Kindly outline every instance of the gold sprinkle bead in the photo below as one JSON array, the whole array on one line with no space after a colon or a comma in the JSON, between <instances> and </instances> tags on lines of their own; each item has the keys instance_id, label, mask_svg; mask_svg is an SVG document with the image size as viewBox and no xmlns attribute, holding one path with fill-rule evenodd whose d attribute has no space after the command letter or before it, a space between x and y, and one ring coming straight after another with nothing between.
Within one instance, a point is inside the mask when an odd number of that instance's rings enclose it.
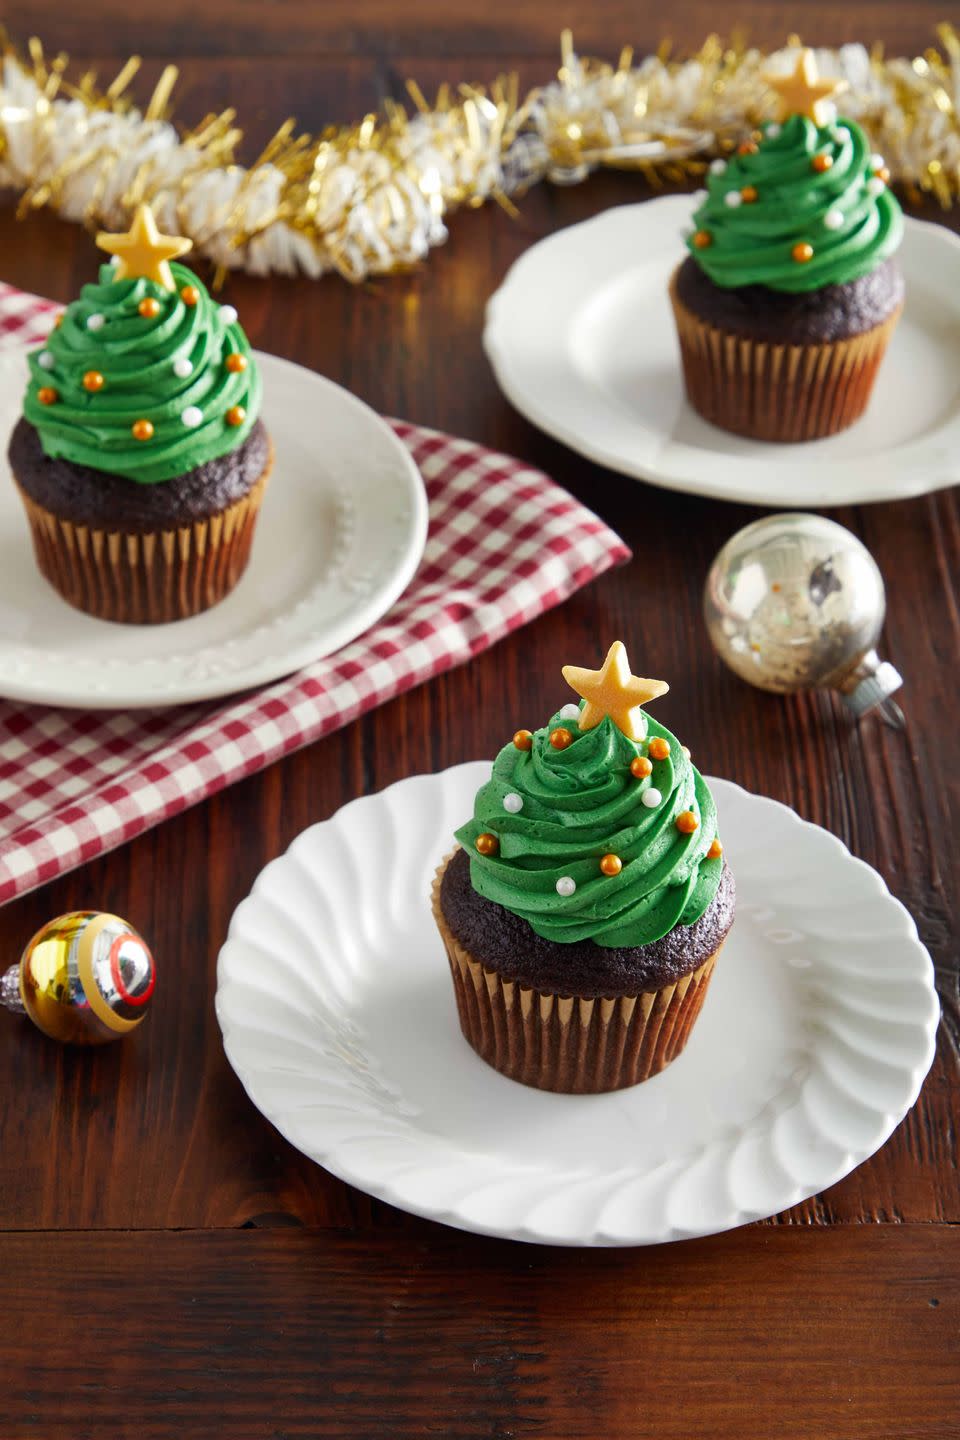
<instances>
[{"instance_id":1,"label":"gold sprinkle bead","mask_svg":"<svg viewBox=\"0 0 960 1440\"><path fill-rule=\"evenodd\" d=\"M680 813L677 817L675 822L677 830L684 834L693 834L699 827L699 821L692 811L687 810Z\"/></svg>"},{"instance_id":2,"label":"gold sprinkle bead","mask_svg":"<svg viewBox=\"0 0 960 1440\"><path fill-rule=\"evenodd\" d=\"M881 179L885 184L889 183L891 176L889 168L885 166L883 166L876 169L873 173L875 177Z\"/></svg>"},{"instance_id":3,"label":"gold sprinkle bead","mask_svg":"<svg viewBox=\"0 0 960 1440\"><path fill-rule=\"evenodd\" d=\"M631 761L630 768L631 773L635 778L640 779L645 778L652 773L653 766L650 760L643 756L637 756Z\"/></svg>"},{"instance_id":4,"label":"gold sprinkle bead","mask_svg":"<svg viewBox=\"0 0 960 1440\"><path fill-rule=\"evenodd\" d=\"M83 377L83 385L86 390L90 392L97 392L103 389L105 382L103 374L96 370L90 370L85 373Z\"/></svg>"},{"instance_id":5,"label":"gold sprinkle bead","mask_svg":"<svg viewBox=\"0 0 960 1440\"><path fill-rule=\"evenodd\" d=\"M831 169L834 162L832 156L826 153L821 153L813 156L811 160L811 168L818 173L823 173Z\"/></svg>"},{"instance_id":6,"label":"gold sprinkle bead","mask_svg":"<svg viewBox=\"0 0 960 1440\"><path fill-rule=\"evenodd\" d=\"M613 853L608 853L603 856L599 863L600 870L605 876L613 877L619 874L622 869L622 861L619 856Z\"/></svg>"},{"instance_id":7,"label":"gold sprinkle bead","mask_svg":"<svg viewBox=\"0 0 960 1440\"><path fill-rule=\"evenodd\" d=\"M488 832L484 832L477 836L475 842L475 848L481 855L488 856L495 856L499 851L499 842L496 836Z\"/></svg>"},{"instance_id":8,"label":"gold sprinkle bead","mask_svg":"<svg viewBox=\"0 0 960 1440\"><path fill-rule=\"evenodd\" d=\"M147 441L151 439L155 433L153 424L149 419L141 418L134 422L131 428L131 433L134 439L141 441Z\"/></svg>"},{"instance_id":9,"label":"gold sprinkle bead","mask_svg":"<svg viewBox=\"0 0 960 1440\"><path fill-rule=\"evenodd\" d=\"M54 329L60 328L63 322L63 314L61 313L57 315L57 316L54 322Z\"/></svg>"},{"instance_id":10,"label":"gold sprinkle bead","mask_svg":"<svg viewBox=\"0 0 960 1440\"><path fill-rule=\"evenodd\" d=\"M232 373L239 373L245 371L248 363L245 356L236 352L228 354L224 362L227 370Z\"/></svg>"},{"instance_id":11,"label":"gold sprinkle bead","mask_svg":"<svg viewBox=\"0 0 960 1440\"><path fill-rule=\"evenodd\" d=\"M59 398L59 392L53 387L45 386L38 389L37 396L39 403L49 406L55 404Z\"/></svg>"},{"instance_id":12,"label":"gold sprinkle bead","mask_svg":"<svg viewBox=\"0 0 960 1440\"><path fill-rule=\"evenodd\" d=\"M524 729L517 730L513 737L513 744L518 750L525 751L529 751L532 749L533 737L531 731Z\"/></svg>"},{"instance_id":13,"label":"gold sprinkle bead","mask_svg":"<svg viewBox=\"0 0 960 1440\"><path fill-rule=\"evenodd\" d=\"M715 836L707 852L707 859L719 859L723 852L723 847L719 839Z\"/></svg>"},{"instance_id":14,"label":"gold sprinkle bead","mask_svg":"<svg viewBox=\"0 0 960 1440\"><path fill-rule=\"evenodd\" d=\"M191 285L184 285L180 291L180 297L183 303L188 307L194 307L198 304L200 297L200 293L198 287Z\"/></svg>"},{"instance_id":15,"label":"gold sprinkle bead","mask_svg":"<svg viewBox=\"0 0 960 1440\"><path fill-rule=\"evenodd\" d=\"M572 742L573 737L570 731L562 727L558 727L551 732L549 736L549 741L552 747L558 750L564 750L569 747Z\"/></svg>"},{"instance_id":16,"label":"gold sprinkle bead","mask_svg":"<svg viewBox=\"0 0 960 1440\"><path fill-rule=\"evenodd\" d=\"M152 319L159 315L161 307L159 301L154 297L146 297L138 303L138 312L143 318Z\"/></svg>"},{"instance_id":17,"label":"gold sprinkle bead","mask_svg":"<svg viewBox=\"0 0 960 1440\"><path fill-rule=\"evenodd\" d=\"M692 242L695 248L700 249L708 248L712 243L712 235L708 231L700 229L696 231L693 236Z\"/></svg>"},{"instance_id":18,"label":"gold sprinkle bead","mask_svg":"<svg viewBox=\"0 0 960 1440\"><path fill-rule=\"evenodd\" d=\"M798 242L792 247L791 254L794 261L798 263L807 263L813 258L814 254L813 246L808 242Z\"/></svg>"},{"instance_id":19,"label":"gold sprinkle bead","mask_svg":"<svg viewBox=\"0 0 960 1440\"><path fill-rule=\"evenodd\" d=\"M758 198L758 193L757 188L751 185L742 188L740 192L742 200L748 204L756 202Z\"/></svg>"},{"instance_id":20,"label":"gold sprinkle bead","mask_svg":"<svg viewBox=\"0 0 960 1440\"><path fill-rule=\"evenodd\" d=\"M747 155L757 153L758 146L752 141L746 141L737 146L737 155Z\"/></svg>"},{"instance_id":21,"label":"gold sprinkle bead","mask_svg":"<svg viewBox=\"0 0 960 1440\"><path fill-rule=\"evenodd\" d=\"M227 410L225 416L225 420L228 426L237 427L243 424L246 418L246 411L244 407L240 405L234 405Z\"/></svg>"},{"instance_id":22,"label":"gold sprinkle bead","mask_svg":"<svg viewBox=\"0 0 960 1440\"><path fill-rule=\"evenodd\" d=\"M670 754L670 745L668 741L660 737L657 737L650 741L648 748L648 753L653 760L660 761L666 760Z\"/></svg>"}]
</instances>

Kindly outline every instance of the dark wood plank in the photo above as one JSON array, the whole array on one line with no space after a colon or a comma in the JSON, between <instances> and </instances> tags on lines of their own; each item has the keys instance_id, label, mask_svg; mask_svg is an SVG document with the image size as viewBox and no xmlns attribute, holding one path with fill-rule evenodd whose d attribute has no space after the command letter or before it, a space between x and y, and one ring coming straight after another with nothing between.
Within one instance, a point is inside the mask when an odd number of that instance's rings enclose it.
<instances>
[{"instance_id":1,"label":"dark wood plank","mask_svg":"<svg viewBox=\"0 0 960 1440\"><path fill-rule=\"evenodd\" d=\"M818 1233L754 1231L640 1252L574 1252L517 1246L420 1228L408 1237L278 1232L13 1236L0 1238L0 1298L7 1319L0 1424L5 1440L94 1440L111 1433L163 1440L178 1432L197 1440L233 1435L249 1440L402 1439L432 1435L482 1440L540 1436L555 1440L600 1436L615 1440L744 1440L744 1436L844 1440L947 1440L960 1434L956 1397L960 1374L960 1233L948 1227L902 1226Z\"/></svg>"},{"instance_id":2,"label":"dark wood plank","mask_svg":"<svg viewBox=\"0 0 960 1440\"><path fill-rule=\"evenodd\" d=\"M755 512L664 493L587 465L532 429L500 398L479 346L483 302L511 262L536 236L610 204L643 197L640 181L611 174L573 191L542 189L527 197L520 223L493 209L455 217L450 244L416 274L353 290L334 278L317 284L232 277L229 290L255 340L343 381L378 408L485 440L539 464L599 509L635 547L636 561L440 684L396 701L371 717L6 911L7 934L24 938L47 916L81 902L114 908L153 938L165 975L153 1014L132 1048L90 1056L63 1054L9 1020L10 1043L0 1051L0 1086L31 1075L32 1113L54 1118L61 1140L51 1154L45 1125L24 1132L23 1114L0 1111L0 1225L234 1225L253 1215L287 1213L318 1225L368 1213L368 1204L296 1156L251 1109L223 1060L212 1009L215 956L232 911L261 867L306 825L358 794L411 773L491 752L490 704L529 724L552 708L561 663L618 633L674 686L663 708L706 769L783 800L838 834L880 871L915 915L939 962L946 1015L938 1063L915 1112L878 1157L794 1220L960 1219L960 1180L954 1143L960 1103L957 1081L956 866L950 861L959 741L943 710L943 668L951 651L948 596L959 572L956 495L839 514L871 544L889 581L892 609L884 649L906 673L907 738L873 721L853 729L829 696L802 696L784 702L750 690L724 672L709 650L699 619L699 591L710 559L723 540ZM82 232L42 216L29 222L30 247L7 211L0 218L1 252L15 258L10 279L67 298L88 274L93 252Z\"/></svg>"},{"instance_id":3,"label":"dark wood plank","mask_svg":"<svg viewBox=\"0 0 960 1440\"><path fill-rule=\"evenodd\" d=\"M873 721L853 729L829 695L779 700L750 690L723 671L708 646L699 617L699 594L708 563L725 537L758 512L657 491L583 462L530 427L501 399L480 348L483 305L515 258L538 237L613 204L643 199L648 192L635 176L601 175L573 191L543 187L527 196L517 223L494 208L453 217L450 242L416 273L352 289L333 277L316 283L232 277L228 288L254 341L342 381L380 410L446 428L523 456L587 499L634 546L636 560L462 670L409 696L4 911L9 955L49 915L86 903L128 915L152 939L162 967L161 987L148 1025L131 1045L87 1056L60 1051L9 1017L1 1017L0 1092L21 1098L0 1108L0 1228L227 1226L289 1218L319 1226L370 1221L416 1229L416 1224L354 1193L297 1156L252 1109L223 1059L212 1007L215 957L233 909L261 867L303 828L351 798L408 774L491 753L490 708L533 724L555 704L561 663L594 652L615 633L674 687L662 714L689 742L703 768L777 797L838 834L880 871L914 915L939 964L945 1016L937 1062L916 1110L877 1157L832 1191L784 1218L798 1225L889 1220L960 1220L957 958L956 824L960 743L946 699L946 677L955 668L959 526L956 494L837 513L870 544L887 578L892 603L883 649L905 672L906 738ZM279 67L237 55L222 72L196 57L183 66L188 120L230 98L236 84L263 137L296 104L310 125L338 108L353 118L406 73L416 54L400 52L386 30L382 49L395 48L392 69L375 60L324 64L288 53ZM8 204L0 212L3 279L67 300L89 276L96 256L84 232L42 214L18 226ZM176 43L197 55L234 44L223 5L210 5ZM476 70L474 41L424 66L426 83ZM87 54L103 56L128 44L121 22L85 26ZM264 36L277 43L281 16L295 36L297 6L262 7ZM870 32L907 23L900 7L872 6ZM925 6L911 7L912 45L923 44ZM499 32L498 57L516 38L509 26ZM681 41L700 37L688 14ZM65 44L74 19L62 14Z\"/></svg>"},{"instance_id":4,"label":"dark wood plank","mask_svg":"<svg viewBox=\"0 0 960 1440\"><path fill-rule=\"evenodd\" d=\"M66 8L57 0L7 0L3 19L14 35L40 34L52 53L61 47L76 53L146 54L166 58L185 56L326 56L332 53L380 57L403 52L424 56L476 57L504 51L516 57L556 54L560 29L572 26L581 51L615 58L628 42L644 53L655 49L666 34L687 49L698 47L711 31L739 29L764 47L782 44L791 31L800 31L809 43L834 45L857 39L869 44L878 39L892 52L915 54L932 42L934 28L949 12L938 0L913 0L908 7L895 0L848 0L841 9L829 0L794 0L776 5L767 0L746 0L725 11L704 0L676 0L669 6L637 5L630 0L596 0L588 6L573 0L503 0L483 6L454 5L438 0L326 0L322 6L307 0L230 0L214 0L200 9L188 0L170 0L150 13L148 25L141 13L118 0L93 0L81 9Z\"/></svg>"}]
</instances>

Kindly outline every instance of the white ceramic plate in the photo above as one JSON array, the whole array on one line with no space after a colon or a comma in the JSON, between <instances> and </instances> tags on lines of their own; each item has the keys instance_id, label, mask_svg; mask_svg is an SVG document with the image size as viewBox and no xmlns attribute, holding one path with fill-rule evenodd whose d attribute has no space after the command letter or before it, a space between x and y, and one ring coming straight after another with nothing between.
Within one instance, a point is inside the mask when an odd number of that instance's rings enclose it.
<instances>
[{"instance_id":1,"label":"white ceramic plate","mask_svg":"<svg viewBox=\"0 0 960 1440\"><path fill-rule=\"evenodd\" d=\"M523 1240L572 1245L633 1245L713 1233L780 1211L837 1181L880 1147L913 1104L932 1060L939 1011L929 957L908 914L870 867L852 857L840 841L783 806L723 781L711 781L738 890L737 917L687 1049L667 1070L634 1089L599 1096L565 1096L528 1089L485 1066L460 1035L447 961L429 909L432 875L491 767L476 761L433 775L413 777L347 805L328 821L313 826L263 872L234 915L219 961L216 1006L228 1057L254 1103L291 1143L339 1177L396 1206L464 1229Z\"/></svg>"},{"instance_id":2,"label":"white ceramic plate","mask_svg":"<svg viewBox=\"0 0 960 1440\"><path fill-rule=\"evenodd\" d=\"M28 528L15 488L5 476L0 484L0 695L23 701L90 708L154 707L207 699L267 683L342 647L373 624L405 589L421 558L427 534L427 502L422 480L407 450L375 412L343 389L308 370L270 355L258 354L264 385L263 412L277 451L248 570L232 594L205 614L167 626L125 626L97 620L70 608L40 576L33 561ZM19 414L26 377L24 351L0 355L0 437L8 436Z\"/></svg>"},{"instance_id":3,"label":"white ceramic plate","mask_svg":"<svg viewBox=\"0 0 960 1440\"><path fill-rule=\"evenodd\" d=\"M484 345L500 385L517 409L535 424L595 462L665 487L743 503L806 508L905 498L960 481L960 239L942 227L908 218L899 259L905 274L907 301L864 418L841 435L799 445L774 445L735 437L701 419L686 402L667 284L672 271L685 254L680 235L690 226L693 204L690 196L668 196L637 205L612 209L539 242L518 260L488 305Z\"/></svg>"}]
</instances>

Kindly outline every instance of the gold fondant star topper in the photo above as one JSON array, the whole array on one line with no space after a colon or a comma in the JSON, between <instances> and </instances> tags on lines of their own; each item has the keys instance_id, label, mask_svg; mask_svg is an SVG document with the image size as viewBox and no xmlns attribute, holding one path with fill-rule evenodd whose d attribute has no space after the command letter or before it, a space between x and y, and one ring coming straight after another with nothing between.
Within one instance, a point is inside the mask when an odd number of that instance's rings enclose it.
<instances>
[{"instance_id":1,"label":"gold fondant star topper","mask_svg":"<svg viewBox=\"0 0 960 1440\"><path fill-rule=\"evenodd\" d=\"M833 111L830 98L848 87L844 79L820 79L814 53L809 47L799 50L792 72L763 71L761 77L767 85L778 94L780 102L779 120L783 121L793 114L805 116L818 125L826 124L832 117Z\"/></svg>"},{"instance_id":2,"label":"gold fondant star topper","mask_svg":"<svg viewBox=\"0 0 960 1440\"><path fill-rule=\"evenodd\" d=\"M117 234L99 232L95 243L107 253L118 257L119 263L116 268L116 279L146 278L171 291L177 289L168 261L184 254L192 248L192 242L189 238L161 234L149 205L141 204L137 209L129 232Z\"/></svg>"},{"instance_id":3,"label":"gold fondant star topper","mask_svg":"<svg viewBox=\"0 0 960 1440\"><path fill-rule=\"evenodd\" d=\"M567 683L587 702L580 714L579 727L581 731L595 728L607 716L630 740L639 741L646 737L646 723L640 706L666 693L669 687L665 682L632 676L626 650L622 642L616 640L611 646L601 669L596 671L569 665L563 667L562 674Z\"/></svg>"}]
</instances>

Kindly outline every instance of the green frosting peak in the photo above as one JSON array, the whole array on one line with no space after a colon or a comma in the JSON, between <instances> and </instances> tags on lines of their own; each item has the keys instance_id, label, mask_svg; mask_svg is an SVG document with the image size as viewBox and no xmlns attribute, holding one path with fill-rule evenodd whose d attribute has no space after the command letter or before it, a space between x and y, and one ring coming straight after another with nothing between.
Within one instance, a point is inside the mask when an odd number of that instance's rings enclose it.
<instances>
[{"instance_id":1,"label":"green frosting peak","mask_svg":"<svg viewBox=\"0 0 960 1440\"><path fill-rule=\"evenodd\" d=\"M679 925L691 926L709 906L719 885L724 860L706 858L716 834L716 808L705 782L670 732L647 716L647 739L638 743L626 737L608 717L585 732L563 710L534 735L529 751L508 743L495 759L492 776L476 795L473 818L456 832L471 857L471 881L476 892L526 920L537 934L557 942L592 940L605 947L637 947L653 942ZM666 740L670 752L664 760L651 758L652 774L637 779L629 767L638 756L648 756L651 740ZM566 750L551 746L549 732L561 725L574 737ZM497 854L479 854L475 842L481 833L493 834L498 842ZM598 864L605 854L617 854L623 865L618 875L603 874ZM699 823L690 834L677 827L677 818L688 810Z\"/></svg>"},{"instance_id":2,"label":"green frosting peak","mask_svg":"<svg viewBox=\"0 0 960 1440\"><path fill-rule=\"evenodd\" d=\"M782 124L768 123L756 149L711 163L706 196L694 215L695 230L686 243L697 264L718 287L731 288L757 284L788 293L801 293L851 281L873 270L896 250L902 238L903 220L899 202L875 171L883 166L880 157L871 155L865 134L855 122L842 118L820 127L806 116L793 115ZM797 258L796 247L810 246L810 259Z\"/></svg>"},{"instance_id":3,"label":"green frosting peak","mask_svg":"<svg viewBox=\"0 0 960 1440\"><path fill-rule=\"evenodd\" d=\"M24 416L37 428L45 454L147 484L168 480L238 447L250 433L261 408L261 383L257 366L233 308L216 304L196 276L182 264L171 265L177 288L172 292L144 278L116 280L113 265L102 265L97 283L86 285L41 349L28 356L30 375L24 403ZM137 420L149 420L154 430L150 439L138 440L132 431ZM83 379L91 371L104 377L100 389L87 389ZM155 317L139 313L142 301L155 300L160 308ZM180 294L185 285L195 287L197 303L189 305ZM246 412L240 424L231 424L226 417L237 406ZM42 403L40 391L54 391L54 403ZM227 367L230 354L242 357L236 368Z\"/></svg>"}]
</instances>

